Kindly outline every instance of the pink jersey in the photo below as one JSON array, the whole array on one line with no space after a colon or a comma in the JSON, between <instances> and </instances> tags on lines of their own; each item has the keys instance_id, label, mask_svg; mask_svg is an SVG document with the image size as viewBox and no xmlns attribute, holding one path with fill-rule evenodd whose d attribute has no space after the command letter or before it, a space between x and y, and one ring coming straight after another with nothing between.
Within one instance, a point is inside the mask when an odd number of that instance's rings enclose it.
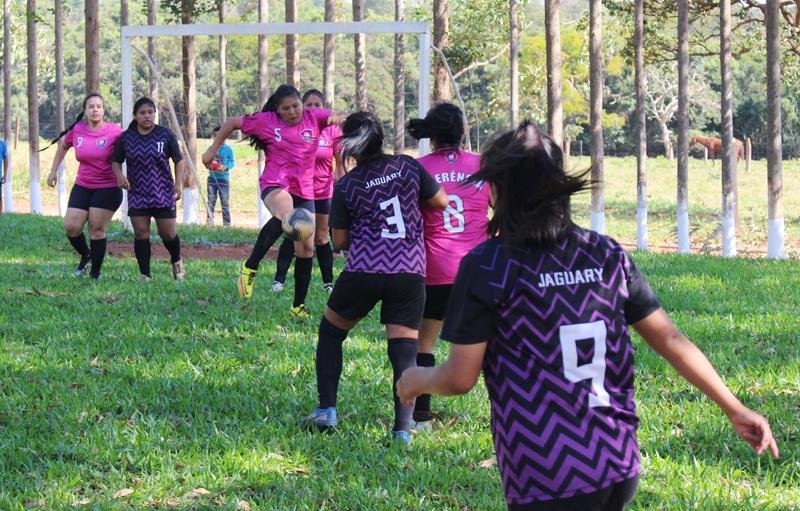
<instances>
[{"instance_id":1,"label":"pink jersey","mask_svg":"<svg viewBox=\"0 0 800 511\"><path fill-rule=\"evenodd\" d=\"M112 158L117 140L124 131L114 123L105 122L101 128L91 130L86 122L79 122L64 137L63 142L66 148L74 147L75 155L79 165L76 184L91 189L117 187L117 181L112 169Z\"/></svg>"},{"instance_id":2,"label":"pink jersey","mask_svg":"<svg viewBox=\"0 0 800 511\"><path fill-rule=\"evenodd\" d=\"M333 167L334 144L337 138L342 135L341 129L335 125L331 125L322 130L319 140L319 146L316 154L314 178L314 196L315 200L323 200L332 198L334 180Z\"/></svg>"},{"instance_id":3,"label":"pink jersey","mask_svg":"<svg viewBox=\"0 0 800 511\"><path fill-rule=\"evenodd\" d=\"M241 131L247 135L254 135L267 143L265 168L260 177L260 187L262 191L269 187L279 186L292 194L305 199L314 200L314 164L320 132L327 126L327 120L332 112L325 109L312 109L306 108L301 121L295 125L287 125L276 112L264 112L241 116Z\"/></svg>"},{"instance_id":4,"label":"pink jersey","mask_svg":"<svg viewBox=\"0 0 800 511\"><path fill-rule=\"evenodd\" d=\"M448 194L449 204L445 210L422 208L427 262L426 285L444 285L454 283L461 258L479 244L487 239L488 212L490 200L489 187L482 184L464 185L463 181L479 170L480 155L459 150L448 149L431 153L418 160L432 177L440 184Z\"/></svg>"}]
</instances>

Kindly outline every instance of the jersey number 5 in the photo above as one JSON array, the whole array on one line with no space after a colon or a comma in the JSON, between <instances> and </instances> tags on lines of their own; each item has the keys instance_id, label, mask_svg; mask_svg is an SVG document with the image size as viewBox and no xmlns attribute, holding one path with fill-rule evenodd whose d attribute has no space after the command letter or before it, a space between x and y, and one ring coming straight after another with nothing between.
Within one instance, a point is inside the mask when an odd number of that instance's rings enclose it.
<instances>
[{"instance_id":1,"label":"jersey number 5","mask_svg":"<svg viewBox=\"0 0 800 511\"><path fill-rule=\"evenodd\" d=\"M281 128L274 128L275 141L279 143L282 139L281 133L280 132Z\"/></svg>"},{"instance_id":2,"label":"jersey number 5","mask_svg":"<svg viewBox=\"0 0 800 511\"><path fill-rule=\"evenodd\" d=\"M591 386L593 393L589 394L588 404L590 408L605 406L610 406L610 397L604 386L606 364L605 360L607 331L604 321L560 326L559 331L559 337L561 346L565 378L572 382L577 383L584 380L591 379ZM590 363L578 366L577 345L578 340L592 339L594 344L593 356Z\"/></svg>"},{"instance_id":3,"label":"jersey number 5","mask_svg":"<svg viewBox=\"0 0 800 511\"><path fill-rule=\"evenodd\" d=\"M381 237L391 239L398 239L405 238L406 234L406 230L398 197L396 196L384 201L379 204L381 210L389 212L389 208L391 208L391 214L386 219L387 224L390 228L395 226L396 232L386 228L381 229Z\"/></svg>"},{"instance_id":4,"label":"jersey number 5","mask_svg":"<svg viewBox=\"0 0 800 511\"><path fill-rule=\"evenodd\" d=\"M443 211L443 219L444 229L451 234L463 233L465 229L464 204L462 199L459 195L451 194L448 197L448 205Z\"/></svg>"}]
</instances>

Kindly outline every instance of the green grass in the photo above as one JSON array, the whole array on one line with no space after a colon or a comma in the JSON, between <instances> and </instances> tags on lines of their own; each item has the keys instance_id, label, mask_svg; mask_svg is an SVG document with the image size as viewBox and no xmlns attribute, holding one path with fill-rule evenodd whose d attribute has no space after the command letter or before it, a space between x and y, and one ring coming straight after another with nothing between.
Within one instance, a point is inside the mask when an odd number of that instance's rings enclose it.
<instances>
[{"instance_id":1,"label":"green grass","mask_svg":"<svg viewBox=\"0 0 800 511\"><path fill-rule=\"evenodd\" d=\"M498 470L479 466L493 454L486 393L482 383L465 397L433 400L444 427L431 436L418 436L409 454L383 446L391 418L390 373L382 332L374 315L354 330L345 345L344 377L340 389L341 430L331 435L310 434L298 427L297 420L315 406L314 359L317 322L298 324L288 318L291 291L277 296L267 292L268 275L259 277L253 300L241 302L235 288L236 261L187 261L188 281L172 282L166 260L154 260L154 280L149 286L138 282L134 259L107 259L102 282L70 276L75 261L56 218L6 214L0 217L0 468L0 509L46 508L131 509L233 509L243 500L253 509L505 509ZM769 417L781 448L781 460L758 458L734 434L719 411L636 339L640 440L643 457L642 485L632 509L775 510L800 509L800 354L798 350L800 270L798 262L639 254L634 256L674 319L703 349L743 401ZM315 274L308 305L318 319L325 298ZM183 239L215 241L219 231L179 229ZM211 494L192 498L191 490L206 488ZM224 236L252 236L232 228ZM122 489L133 490L128 497L113 498Z\"/></svg>"}]
</instances>

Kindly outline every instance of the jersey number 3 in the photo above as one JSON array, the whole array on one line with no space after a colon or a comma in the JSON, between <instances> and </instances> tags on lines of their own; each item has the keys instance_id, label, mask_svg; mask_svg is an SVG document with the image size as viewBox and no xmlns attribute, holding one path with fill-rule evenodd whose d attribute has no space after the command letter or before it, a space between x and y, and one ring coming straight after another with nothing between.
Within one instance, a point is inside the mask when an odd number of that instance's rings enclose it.
<instances>
[{"instance_id":1,"label":"jersey number 3","mask_svg":"<svg viewBox=\"0 0 800 511\"><path fill-rule=\"evenodd\" d=\"M604 386L606 364L605 360L607 331L605 322L601 321L595 322L560 326L559 331L559 337L561 346L565 378L572 382L577 383L590 378L593 393L588 394L588 403L590 408L605 406L610 406L610 397ZM591 363L578 366L577 341L592 339L594 344L593 354Z\"/></svg>"},{"instance_id":2,"label":"jersey number 3","mask_svg":"<svg viewBox=\"0 0 800 511\"><path fill-rule=\"evenodd\" d=\"M386 217L387 224L390 228L394 226L395 230L384 228L381 231L381 237L391 239L401 239L406 237L406 230L398 197L395 196L380 203L379 205L382 211L389 213L389 209L391 208L390 216Z\"/></svg>"}]
</instances>

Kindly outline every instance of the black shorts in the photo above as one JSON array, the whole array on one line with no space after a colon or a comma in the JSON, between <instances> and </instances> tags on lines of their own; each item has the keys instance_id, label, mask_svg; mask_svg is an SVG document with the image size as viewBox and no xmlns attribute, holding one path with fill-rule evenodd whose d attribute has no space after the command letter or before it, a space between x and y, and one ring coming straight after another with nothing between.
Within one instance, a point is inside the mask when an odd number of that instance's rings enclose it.
<instances>
[{"instance_id":1,"label":"black shorts","mask_svg":"<svg viewBox=\"0 0 800 511\"><path fill-rule=\"evenodd\" d=\"M119 187L115 187L91 189L77 184L75 184L71 191L68 202L68 208L73 208L87 211L91 208L96 208L105 209L113 212L117 210L121 204L123 196L122 191Z\"/></svg>"},{"instance_id":2,"label":"black shorts","mask_svg":"<svg viewBox=\"0 0 800 511\"><path fill-rule=\"evenodd\" d=\"M509 505L509 511L560 511L564 510L579 511L622 511L634 498L638 487L639 475L617 483L598 491L569 498L538 502L522 505Z\"/></svg>"},{"instance_id":3,"label":"black shorts","mask_svg":"<svg viewBox=\"0 0 800 511\"><path fill-rule=\"evenodd\" d=\"M157 219L174 219L177 217L176 206L171 207L139 208L128 208L128 217L140 217L145 216Z\"/></svg>"},{"instance_id":4,"label":"black shorts","mask_svg":"<svg viewBox=\"0 0 800 511\"><path fill-rule=\"evenodd\" d=\"M311 199L305 199L295 195L294 194L290 194L292 198L294 208L303 208L309 210L312 214L315 213L315 201ZM261 194L262 201L264 201L265 197L274 190L279 189L286 190L278 186L271 186L264 189Z\"/></svg>"},{"instance_id":5,"label":"black shorts","mask_svg":"<svg viewBox=\"0 0 800 511\"><path fill-rule=\"evenodd\" d=\"M380 323L385 324L395 324L414 329L420 329L425 298L424 278L420 275L408 273L388 274L343 271L339 276L327 304L329 308L346 319L352 321L359 320L367 315L380 300L381 304Z\"/></svg>"},{"instance_id":6,"label":"black shorts","mask_svg":"<svg viewBox=\"0 0 800 511\"><path fill-rule=\"evenodd\" d=\"M327 199L315 199L314 204L315 214L328 215L330 214L331 202L331 198Z\"/></svg>"},{"instance_id":7,"label":"black shorts","mask_svg":"<svg viewBox=\"0 0 800 511\"><path fill-rule=\"evenodd\" d=\"M452 289L452 284L446 284L444 285L426 285L426 298L423 318L441 321L444 319L448 305Z\"/></svg>"}]
</instances>

